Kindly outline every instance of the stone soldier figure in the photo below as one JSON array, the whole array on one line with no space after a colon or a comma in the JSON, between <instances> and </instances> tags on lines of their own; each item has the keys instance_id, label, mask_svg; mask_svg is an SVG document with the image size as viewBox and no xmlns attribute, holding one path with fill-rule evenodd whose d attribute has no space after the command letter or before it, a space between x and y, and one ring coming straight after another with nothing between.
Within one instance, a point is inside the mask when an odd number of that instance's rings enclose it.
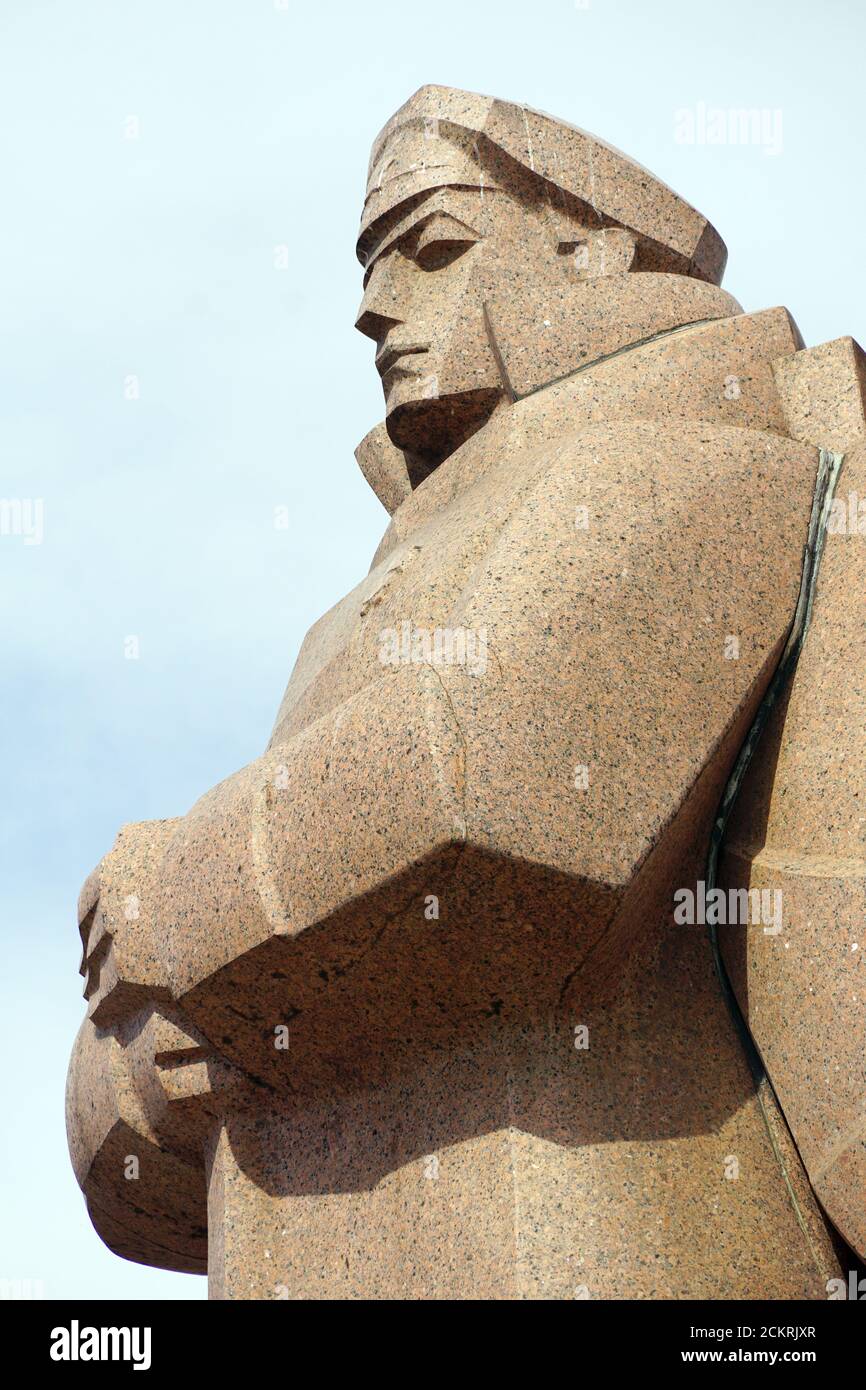
<instances>
[{"instance_id":1,"label":"stone soldier figure","mask_svg":"<svg viewBox=\"0 0 866 1390\"><path fill-rule=\"evenodd\" d=\"M442 87L423 87L390 120L374 144L358 249L366 282L357 327L375 342L387 413L356 451L361 468L392 518L367 576L306 635L264 756L217 786L180 819L127 825L83 889L80 910L88 1013L73 1054L67 1101L72 1158L97 1232L120 1255L162 1267L209 1272L212 1296L230 1298L824 1298L866 1246L863 1078L864 752L854 733L866 702L858 491L866 496L862 351L848 338L808 351L785 308L748 314L719 286L727 253L710 223L652 175L596 137L524 107ZM780 695L739 792L719 868L723 894L757 912L718 930L726 969L717 973L705 926L674 904L703 901L708 842L719 804L805 597L804 558L822 450L843 456L808 633L793 680ZM743 1018L770 1078L749 1067Z\"/></svg>"}]
</instances>

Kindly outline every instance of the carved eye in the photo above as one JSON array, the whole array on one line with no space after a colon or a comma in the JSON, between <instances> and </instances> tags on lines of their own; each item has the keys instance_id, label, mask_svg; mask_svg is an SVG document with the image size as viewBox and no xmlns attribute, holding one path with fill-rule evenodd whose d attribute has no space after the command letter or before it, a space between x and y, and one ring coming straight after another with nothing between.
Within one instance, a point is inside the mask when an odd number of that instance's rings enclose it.
<instances>
[{"instance_id":1,"label":"carved eye","mask_svg":"<svg viewBox=\"0 0 866 1390\"><path fill-rule=\"evenodd\" d=\"M449 265L473 245L473 241L439 240L427 243L423 248L416 251L415 259L417 264L425 271L434 271Z\"/></svg>"},{"instance_id":2,"label":"carved eye","mask_svg":"<svg viewBox=\"0 0 866 1390\"><path fill-rule=\"evenodd\" d=\"M433 271L449 265L478 241L477 235L457 220L444 214L437 214L427 221L418 235L413 258L418 266L425 271Z\"/></svg>"}]
</instances>

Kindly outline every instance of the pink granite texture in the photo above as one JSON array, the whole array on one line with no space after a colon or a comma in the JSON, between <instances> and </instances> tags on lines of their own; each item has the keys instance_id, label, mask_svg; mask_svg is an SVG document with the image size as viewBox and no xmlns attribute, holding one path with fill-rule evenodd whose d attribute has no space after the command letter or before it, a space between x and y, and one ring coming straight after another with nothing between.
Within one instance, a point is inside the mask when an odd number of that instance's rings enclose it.
<instances>
[{"instance_id":1,"label":"pink granite texture","mask_svg":"<svg viewBox=\"0 0 866 1390\"><path fill-rule=\"evenodd\" d=\"M70 1067L68 1110L72 1158L97 1232L118 1255L167 1268L208 1271L213 1298L819 1298L866 1245L862 940L866 808L863 802L863 536L830 537L810 635L790 693L762 745L735 815L722 868L725 885L784 887L783 932L730 931L724 955L770 1078L757 1090L715 974L705 928L675 920L674 894L702 879L711 823L731 768L779 659L794 614L820 447L846 452L841 491L865 491L862 353L850 339L808 351L785 308L748 314L720 287L725 247L707 220L640 166L593 136L521 106L442 87L424 87L392 118L374 144L359 243L365 286L356 326L374 341L386 415L357 449L360 467L391 517L368 574L307 633L263 756L206 793L183 818L127 826L84 887L80 908L88 1012Z\"/></svg>"}]
</instances>

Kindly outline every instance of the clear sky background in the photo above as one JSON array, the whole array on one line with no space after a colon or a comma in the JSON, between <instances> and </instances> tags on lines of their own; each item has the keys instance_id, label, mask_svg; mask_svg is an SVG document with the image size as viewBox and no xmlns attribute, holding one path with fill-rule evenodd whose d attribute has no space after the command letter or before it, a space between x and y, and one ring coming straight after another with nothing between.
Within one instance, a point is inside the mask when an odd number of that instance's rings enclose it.
<instances>
[{"instance_id":1,"label":"clear sky background","mask_svg":"<svg viewBox=\"0 0 866 1390\"><path fill-rule=\"evenodd\" d=\"M353 252L371 141L390 114L421 84L435 81L525 102L598 133L654 171L714 221L731 251L725 285L748 310L786 304L810 345L849 333L865 343L863 102L866 8L859 0L655 0L438 0L434 3L242 0L4 0L0 21L0 245L1 496L45 499L43 544L0 536L3 661L0 916L3 952L0 1066L0 1279L41 1279L46 1296L204 1298L205 1279L140 1268L108 1253L91 1229L67 1159L62 1105L67 1056L82 1014L75 909L79 886L124 822L182 814L209 787L262 752L297 649L310 623L363 577L387 518L353 462L353 447L382 414L372 344L352 330L361 277ZM746 145L683 143L686 110L699 128L713 108L766 111L769 139ZM274 247L290 247L290 269L275 269ZM275 507L288 507L288 529L274 529ZM139 660L125 659L127 637L139 638ZM127 377L138 377L140 398L125 399Z\"/></svg>"}]
</instances>

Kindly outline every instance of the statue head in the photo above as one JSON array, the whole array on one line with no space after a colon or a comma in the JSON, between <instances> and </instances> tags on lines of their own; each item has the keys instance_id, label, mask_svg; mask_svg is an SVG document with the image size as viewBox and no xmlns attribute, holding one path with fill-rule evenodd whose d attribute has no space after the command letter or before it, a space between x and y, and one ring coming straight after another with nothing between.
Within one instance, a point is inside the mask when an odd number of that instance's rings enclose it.
<instances>
[{"instance_id":1,"label":"statue head","mask_svg":"<svg viewBox=\"0 0 866 1390\"><path fill-rule=\"evenodd\" d=\"M364 292L356 327L373 340L385 397L387 430L393 444L409 453L415 484L513 396L490 316L491 305L501 305L513 320L545 327L544 306L573 298L576 307L603 299L610 280L641 271L663 272L719 284L726 256L724 245L707 220L635 162L582 130L518 105L435 85L420 89L389 121L373 145L357 254L364 268Z\"/></svg>"}]
</instances>

